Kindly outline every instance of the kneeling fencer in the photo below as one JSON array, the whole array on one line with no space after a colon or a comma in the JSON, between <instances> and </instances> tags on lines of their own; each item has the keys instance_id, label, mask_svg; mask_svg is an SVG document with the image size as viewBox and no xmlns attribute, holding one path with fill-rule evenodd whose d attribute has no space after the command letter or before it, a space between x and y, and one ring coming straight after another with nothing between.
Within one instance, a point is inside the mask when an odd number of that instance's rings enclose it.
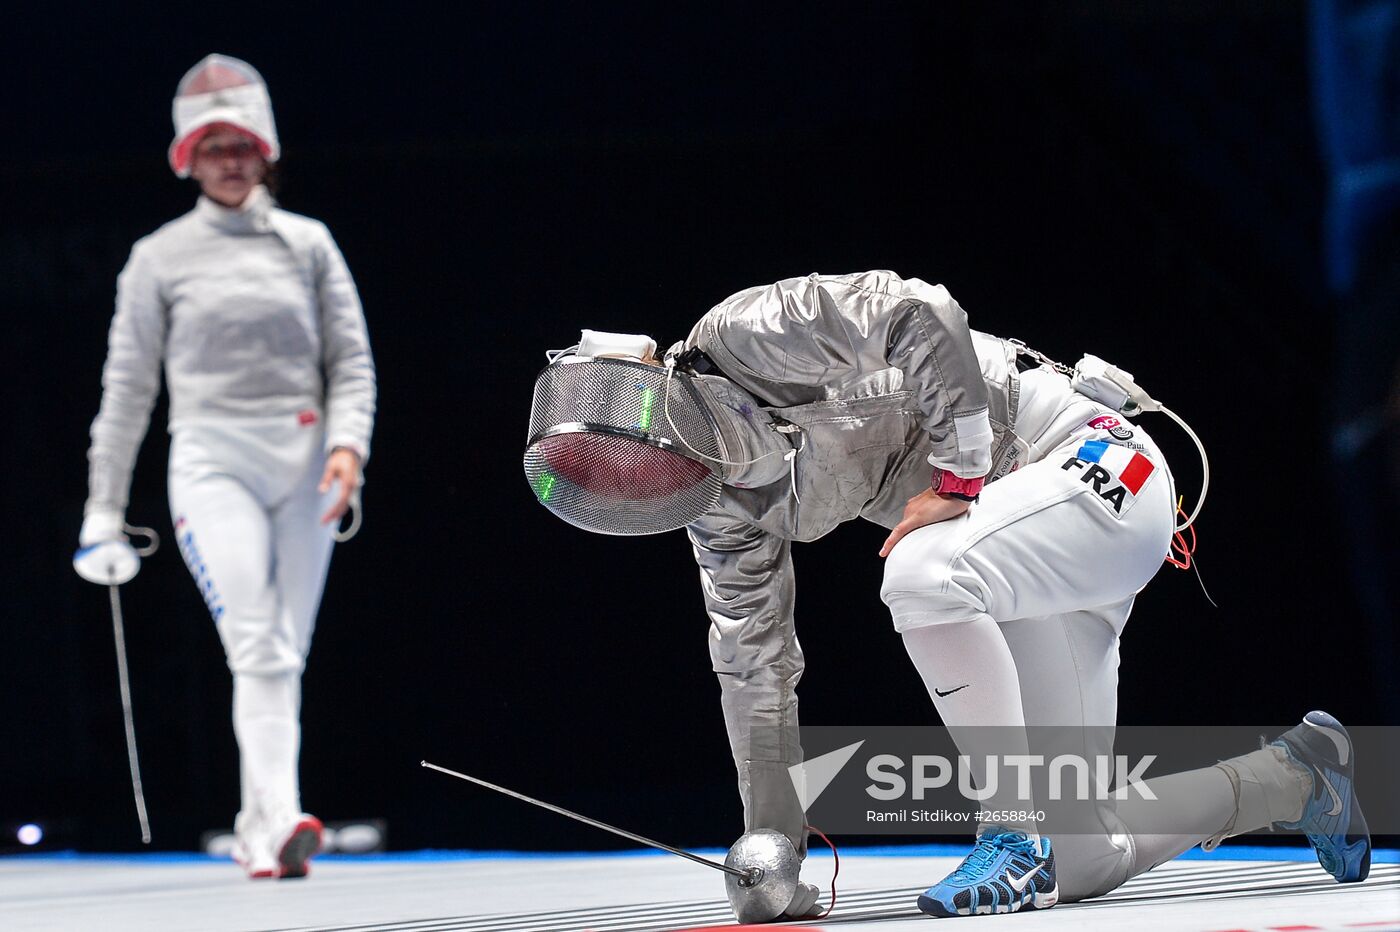
<instances>
[{"instance_id":1,"label":"kneeling fencer","mask_svg":"<svg viewBox=\"0 0 1400 932\"><path fill-rule=\"evenodd\" d=\"M813 916L818 890L794 876L807 849L804 813L788 770L801 762L795 688L805 665L794 627L793 541L810 541L859 516L889 528L882 595L910 657L962 753L979 760L976 734L1019 735L1023 754L1027 725L1084 727L1089 754L1112 754L1119 638L1134 601L1168 555L1177 511L1172 475L1151 436L1121 415L1159 407L1122 372L1089 356L1073 374L1019 343L969 330L965 313L944 287L878 271L792 279L739 292L712 309L658 361L650 338L585 331L580 345L553 357L536 384L524 468L538 499L567 522L594 532L633 535L687 528L710 620L710 648L744 804L746 836L778 837L792 846L793 897L784 907L730 898L741 922ZM1330 715L1312 711L1299 726L1261 749L1204 769L1149 780L1159 806L1175 807L1209 830L1174 834L1144 829L1133 801L1088 801L1093 829L1049 838L1033 820L983 824L968 859L918 899L919 909L938 917L1011 912L1100 895L1194 846L1278 824L1306 831L1323 866L1343 883L1366 877L1371 843L1351 786L1353 761L1349 735Z\"/></svg>"}]
</instances>

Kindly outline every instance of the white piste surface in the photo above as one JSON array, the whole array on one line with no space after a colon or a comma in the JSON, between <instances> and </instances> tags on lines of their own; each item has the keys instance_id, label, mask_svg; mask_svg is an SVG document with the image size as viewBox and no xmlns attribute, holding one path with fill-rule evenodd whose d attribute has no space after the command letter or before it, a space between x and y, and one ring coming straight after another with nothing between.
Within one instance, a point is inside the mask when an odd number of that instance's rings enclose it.
<instances>
[{"instance_id":1,"label":"white piste surface","mask_svg":"<svg viewBox=\"0 0 1400 932\"><path fill-rule=\"evenodd\" d=\"M241 930L469 932L657 932L729 925L720 874L672 857L599 855L558 857L474 857L457 860L318 860L306 881L250 882L230 863L190 860L0 858L0 928L7 930L198 930L214 932ZM1108 897L1033 914L936 921L916 912L916 894L956 866L957 858L856 855L842 857L837 908L828 919L794 924L785 928L930 932L929 922L975 922L975 930L1010 928L1173 930L1177 932L1223 932L1227 930L1400 930L1400 864L1376 864L1366 884L1338 886L1315 863L1260 861L1175 861L1132 881ZM819 884L830 880L831 856L813 853L803 877Z\"/></svg>"}]
</instances>

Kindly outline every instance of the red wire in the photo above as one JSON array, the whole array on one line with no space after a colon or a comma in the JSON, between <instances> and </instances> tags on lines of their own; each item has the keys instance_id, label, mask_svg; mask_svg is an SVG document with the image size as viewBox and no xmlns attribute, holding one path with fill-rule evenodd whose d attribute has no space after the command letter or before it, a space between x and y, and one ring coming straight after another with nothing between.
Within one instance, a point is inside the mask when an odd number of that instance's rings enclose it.
<instances>
[{"instance_id":1,"label":"red wire","mask_svg":"<svg viewBox=\"0 0 1400 932\"><path fill-rule=\"evenodd\" d=\"M805 828L819 836L831 849L834 861L834 869L831 884L831 901L827 909L818 916L813 918L820 921L830 915L836 904L836 880L839 873L839 855L835 846L826 835L814 826L806 825Z\"/></svg>"},{"instance_id":2,"label":"red wire","mask_svg":"<svg viewBox=\"0 0 1400 932\"><path fill-rule=\"evenodd\" d=\"M1191 560L1197 545L1197 540L1195 527L1193 523L1185 529L1191 534L1189 544L1183 533L1179 531L1174 533L1169 549L1179 555L1181 559L1177 559L1169 553L1166 557L1166 562L1182 570L1189 570L1191 566ZM1184 513L1179 506L1176 514L1184 516Z\"/></svg>"}]
</instances>

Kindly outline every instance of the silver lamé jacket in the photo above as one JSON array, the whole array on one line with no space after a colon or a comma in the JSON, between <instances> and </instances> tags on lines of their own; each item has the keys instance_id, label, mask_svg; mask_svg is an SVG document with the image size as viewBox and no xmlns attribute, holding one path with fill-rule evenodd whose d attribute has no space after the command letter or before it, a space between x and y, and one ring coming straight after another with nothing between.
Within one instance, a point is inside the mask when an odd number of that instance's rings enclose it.
<instances>
[{"instance_id":1,"label":"silver lam\u00e9 jacket","mask_svg":"<svg viewBox=\"0 0 1400 932\"><path fill-rule=\"evenodd\" d=\"M811 275L739 292L705 314L684 343L702 349L729 379L751 393L775 415L802 428L794 475L758 488L726 487L717 508L688 528L711 625L709 651L722 688L722 702L749 828L781 830L805 851L804 817L786 769L803 759L798 741L796 688L805 664L794 630L794 583L790 542L817 540L841 523L860 516L890 529L900 521L907 500L930 486L933 465L966 477L1000 478L1032 456L1032 447L1012 431L1018 406L1017 349L1009 342L969 330L965 313L944 287L882 271L836 276Z\"/></svg>"}]
</instances>

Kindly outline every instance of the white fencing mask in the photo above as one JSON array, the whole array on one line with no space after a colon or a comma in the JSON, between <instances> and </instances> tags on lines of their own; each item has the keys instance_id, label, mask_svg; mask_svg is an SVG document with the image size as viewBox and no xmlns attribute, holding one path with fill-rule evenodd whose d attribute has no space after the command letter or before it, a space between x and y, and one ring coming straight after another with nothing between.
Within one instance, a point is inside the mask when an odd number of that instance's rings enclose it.
<instances>
[{"instance_id":1,"label":"white fencing mask","mask_svg":"<svg viewBox=\"0 0 1400 932\"><path fill-rule=\"evenodd\" d=\"M219 54L210 54L186 73L179 84L172 108L175 136L169 148L168 157L172 169L181 179L189 176L194 148L216 123L231 125L253 136L267 162L276 162L281 153L266 83L254 68L242 60Z\"/></svg>"}]
</instances>

